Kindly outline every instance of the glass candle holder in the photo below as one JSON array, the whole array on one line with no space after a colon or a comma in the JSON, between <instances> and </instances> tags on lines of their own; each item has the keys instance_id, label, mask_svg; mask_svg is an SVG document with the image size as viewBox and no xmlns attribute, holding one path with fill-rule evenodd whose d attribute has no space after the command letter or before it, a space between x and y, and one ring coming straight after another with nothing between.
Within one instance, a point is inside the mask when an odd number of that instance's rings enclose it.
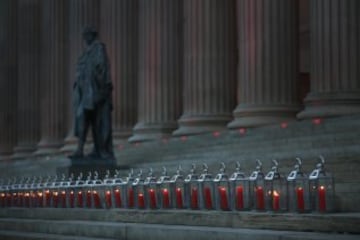
<instances>
[{"instance_id":1,"label":"glass candle holder","mask_svg":"<svg viewBox=\"0 0 360 240\"><path fill-rule=\"evenodd\" d=\"M186 205L185 207L193 210L197 210L200 208L199 185L198 180L198 176L196 173L196 168L195 164L192 164L192 166L190 170L190 172L186 177L184 181L185 183L185 201Z\"/></svg>"},{"instance_id":2,"label":"glass candle holder","mask_svg":"<svg viewBox=\"0 0 360 240\"><path fill-rule=\"evenodd\" d=\"M185 187L185 180L183 175L182 174L182 170L180 165L177 170L175 176L174 174L170 180L170 183L172 206L177 209L182 209L186 208L186 204Z\"/></svg>"},{"instance_id":3,"label":"glass candle holder","mask_svg":"<svg viewBox=\"0 0 360 240\"><path fill-rule=\"evenodd\" d=\"M260 160L256 160L257 166L256 164L256 169L252 172L249 178L250 198L250 205L252 209L259 211L264 211L265 209L265 177L263 172L262 171L262 164Z\"/></svg>"},{"instance_id":4,"label":"glass candle holder","mask_svg":"<svg viewBox=\"0 0 360 240\"><path fill-rule=\"evenodd\" d=\"M334 179L331 173L325 171L325 160L323 156L319 156L320 161L319 162L309 176L310 192L311 207L313 211L316 211L321 213L332 212L335 210L335 206L334 201L335 194Z\"/></svg>"},{"instance_id":5,"label":"glass candle holder","mask_svg":"<svg viewBox=\"0 0 360 240\"><path fill-rule=\"evenodd\" d=\"M239 162L237 162L236 167L236 171L231 175L229 179L231 192L231 209L234 210L238 211L249 210L250 208L250 201L249 180L243 172L241 172L241 166Z\"/></svg>"},{"instance_id":6,"label":"glass candle holder","mask_svg":"<svg viewBox=\"0 0 360 240\"><path fill-rule=\"evenodd\" d=\"M158 186L156 177L153 176L153 171L150 167L148 175L144 181L144 185L145 201L145 207L151 209L157 209L160 207L159 203Z\"/></svg>"},{"instance_id":7,"label":"glass candle holder","mask_svg":"<svg viewBox=\"0 0 360 240\"><path fill-rule=\"evenodd\" d=\"M272 169L267 173L265 177L266 199L266 210L271 211L277 212L282 211L287 211L288 208L287 203L287 182L285 178L278 172L278 163L276 160L272 160L273 164Z\"/></svg>"},{"instance_id":8,"label":"glass candle holder","mask_svg":"<svg viewBox=\"0 0 360 240\"><path fill-rule=\"evenodd\" d=\"M169 209L173 207L171 199L173 199L173 197L170 184L170 176L167 175L167 170L164 166L163 168L162 174L159 178L157 182L157 187L159 200L158 207L162 209Z\"/></svg>"},{"instance_id":9,"label":"glass candle holder","mask_svg":"<svg viewBox=\"0 0 360 240\"><path fill-rule=\"evenodd\" d=\"M144 184L143 173L141 169L140 170L138 176L137 176L132 184L132 190L134 203L134 207L140 209L145 209L146 205L145 204L145 193ZM131 196L132 195L128 196L131 197Z\"/></svg>"},{"instance_id":10,"label":"glass candle holder","mask_svg":"<svg viewBox=\"0 0 360 240\"><path fill-rule=\"evenodd\" d=\"M230 210L230 197L231 199L230 192L230 184L229 179L226 173L225 172L226 168L225 163L222 162L221 165L219 172L215 177L213 181L215 190L214 192L215 196L216 209L226 211Z\"/></svg>"},{"instance_id":11,"label":"glass candle holder","mask_svg":"<svg viewBox=\"0 0 360 240\"><path fill-rule=\"evenodd\" d=\"M198 180L200 193L200 208L202 209L211 210L215 209L215 203L214 184L212 174L209 173L207 164L203 164L203 173L200 175Z\"/></svg>"}]
</instances>

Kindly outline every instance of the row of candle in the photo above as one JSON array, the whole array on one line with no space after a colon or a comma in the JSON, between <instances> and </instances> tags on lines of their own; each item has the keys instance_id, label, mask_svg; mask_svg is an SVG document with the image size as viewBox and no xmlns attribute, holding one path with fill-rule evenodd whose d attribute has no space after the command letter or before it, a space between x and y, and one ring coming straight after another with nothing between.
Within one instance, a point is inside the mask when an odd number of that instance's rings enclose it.
<instances>
[{"instance_id":1,"label":"row of candle","mask_svg":"<svg viewBox=\"0 0 360 240\"><path fill-rule=\"evenodd\" d=\"M118 171L113 178L108 175L102 180L98 179L97 172L93 178L90 173L86 181L82 180L82 175L75 181L72 176L67 182L64 177L61 181L51 181L6 185L2 185L0 191L0 207L44 207L83 208L109 208L168 209L172 208L181 209L233 210L237 211L246 210L259 210L305 212L315 211L326 212L333 210L333 199L334 195L333 178L324 169L324 162L323 158L308 178L301 170L301 161L298 157L294 170L285 178L278 173L278 163L274 159L272 168L266 175L262 171L262 164L258 159L256 168L248 178L240 169L240 164L237 164L236 170L229 178L225 172L225 163L221 165L220 172L214 177L208 171L207 165L204 163L202 175L196 175L194 164L186 178L181 173L180 166L173 178L167 175L165 167L161 177L155 178L151 169L145 178L142 171L135 177L132 170L126 178L118 178Z\"/></svg>"}]
</instances>

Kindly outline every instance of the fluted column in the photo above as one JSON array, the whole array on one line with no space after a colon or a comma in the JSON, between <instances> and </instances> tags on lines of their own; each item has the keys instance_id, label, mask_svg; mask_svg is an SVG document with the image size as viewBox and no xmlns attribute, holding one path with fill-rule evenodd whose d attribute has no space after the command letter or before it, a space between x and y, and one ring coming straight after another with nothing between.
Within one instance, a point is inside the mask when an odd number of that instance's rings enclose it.
<instances>
[{"instance_id":1,"label":"fluted column","mask_svg":"<svg viewBox=\"0 0 360 240\"><path fill-rule=\"evenodd\" d=\"M40 93L39 89L40 81L40 70L41 64L40 60L41 26L41 1L37 0L19 0L18 3L18 100L17 104L18 114L18 138L17 145L14 150L15 152L15 157L25 157L35 151L39 140L40 114Z\"/></svg>"},{"instance_id":2,"label":"fluted column","mask_svg":"<svg viewBox=\"0 0 360 240\"><path fill-rule=\"evenodd\" d=\"M226 124L233 118L231 112L235 105L235 80L236 48L235 9L235 1L231 0L184 0L184 55L184 90L183 95L184 111L179 121L180 128L174 132L174 136L197 134L226 128Z\"/></svg>"},{"instance_id":3,"label":"fluted column","mask_svg":"<svg viewBox=\"0 0 360 240\"><path fill-rule=\"evenodd\" d=\"M298 60L298 46L297 42L298 36L298 24L297 13L298 4L297 0L237 0L238 38L239 64L238 65L238 105L234 112L235 120L228 125L229 128L250 127L254 127L262 125L273 124L284 121L294 120L299 109L299 105L297 101Z\"/></svg>"},{"instance_id":4,"label":"fluted column","mask_svg":"<svg viewBox=\"0 0 360 240\"><path fill-rule=\"evenodd\" d=\"M140 13L139 24L139 90L138 121L134 129L134 134L129 140L130 142L152 140L168 136L177 126L176 121L181 112L181 101L182 53L182 36L181 32L182 22L182 0L139 0L139 7Z\"/></svg>"},{"instance_id":5,"label":"fluted column","mask_svg":"<svg viewBox=\"0 0 360 240\"><path fill-rule=\"evenodd\" d=\"M101 39L105 44L108 50L109 58L111 66L111 73L112 81L114 86L113 97L114 110L113 115L113 135L115 142L127 139L131 134L137 119L137 83L138 61L138 2L131 0L101 0L101 14L100 33Z\"/></svg>"},{"instance_id":6,"label":"fluted column","mask_svg":"<svg viewBox=\"0 0 360 240\"><path fill-rule=\"evenodd\" d=\"M16 109L17 95L17 1L9 0L2 0L0 3L0 59L0 123L0 159L7 159L13 152L14 145L16 144L16 117L17 113Z\"/></svg>"},{"instance_id":7,"label":"fluted column","mask_svg":"<svg viewBox=\"0 0 360 240\"><path fill-rule=\"evenodd\" d=\"M67 125L66 124L68 133L65 139L65 145L60 151L67 152L72 151L76 148L76 144L77 140L74 136L74 115L72 103L72 96L73 84L75 80L76 76L76 69L77 59L79 58L84 46L82 35L82 31L85 26L90 25L95 27L99 32L100 12L100 7L99 0L69 0L68 22L69 26L68 43L68 59L67 63L68 71L66 94L68 110Z\"/></svg>"},{"instance_id":8,"label":"fluted column","mask_svg":"<svg viewBox=\"0 0 360 240\"><path fill-rule=\"evenodd\" d=\"M63 144L66 129L64 124L67 115L64 92L66 85L66 64L66 46L67 20L66 16L67 8L67 1L52 1L44 1L42 5L43 28L42 29L42 76L41 89L42 94L41 105L41 117L40 121L41 125L41 139L38 145L38 149L37 154L43 154L57 152Z\"/></svg>"},{"instance_id":9,"label":"fluted column","mask_svg":"<svg viewBox=\"0 0 360 240\"><path fill-rule=\"evenodd\" d=\"M359 0L338 0L326 1L310 1L310 10L311 18L310 22L311 48L311 90L305 99L305 110L298 114L298 118L327 117L358 113L360 112L360 73L359 69L360 63L360 18L359 16L360 4Z\"/></svg>"}]
</instances>

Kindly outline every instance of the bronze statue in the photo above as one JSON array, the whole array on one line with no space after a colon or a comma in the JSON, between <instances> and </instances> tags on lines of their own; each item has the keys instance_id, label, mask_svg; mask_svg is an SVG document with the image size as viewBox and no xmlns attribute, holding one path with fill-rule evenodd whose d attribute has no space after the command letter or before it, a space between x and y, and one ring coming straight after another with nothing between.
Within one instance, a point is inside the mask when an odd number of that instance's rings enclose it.
<instances>
[{"instance_id":1,"label":"bronze statue","mask_svg":"<svg viewBox=\"0 0 360 240\"><path fill-rule=\"evenodd\" d=\"M79 141L77 149L74 154L69 157L72 159L84 159L83 153L89 127L91 128L94 145L91 153L84 158L94 160L100 159L113 160L113 152L111 119L112 105L112 84L110 76L110 69L109 62L104 44L97 39L98 34L95 28L91 27L85 27L82 34L86 47L81 56L79 57L76 70L76 80L73 87L73 103L75 119L75 127L74 132Z\"/></svg>"}]
</instances>

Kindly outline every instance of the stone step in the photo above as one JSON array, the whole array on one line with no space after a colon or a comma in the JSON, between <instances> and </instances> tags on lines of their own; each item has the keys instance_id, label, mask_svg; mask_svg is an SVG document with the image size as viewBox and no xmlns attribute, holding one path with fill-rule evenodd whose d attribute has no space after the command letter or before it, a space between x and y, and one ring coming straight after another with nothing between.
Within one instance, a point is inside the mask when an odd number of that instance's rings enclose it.
<instances>
[{"instance_id":1,"label":"stone step","mask_svg":"<svg viewBox=\"0 0 360 240\"><path fill-rule=\"evenodd\" d=\"M36 233L32 232L16 231L0 230L0 240L113 240L109 238L92 238L88 237L72 236L67 236L54 234Z\"/></svg>"},{"instance_id":2,"label":"stone step","mask_svg":"<svg viewBox=\"0 0 360 240\"><path fill-rule=\"evenodd\" d=\"M0 230L39 232L55 234L86 236L111 238L115 236L119 236L123 233L120 227L125 223L172 225L198 226L233 228L261 229L291 231L321 232L332 233L331 232L360 234L360 213L349 213L319 214L313 213L303 214L262 212L246 211L242 212L181 210L150 210L116 209L105 210L97 209L54 209L50 208L34 209L9 208L7 209L0 209Z\"/></svg>"}]
</instances>

